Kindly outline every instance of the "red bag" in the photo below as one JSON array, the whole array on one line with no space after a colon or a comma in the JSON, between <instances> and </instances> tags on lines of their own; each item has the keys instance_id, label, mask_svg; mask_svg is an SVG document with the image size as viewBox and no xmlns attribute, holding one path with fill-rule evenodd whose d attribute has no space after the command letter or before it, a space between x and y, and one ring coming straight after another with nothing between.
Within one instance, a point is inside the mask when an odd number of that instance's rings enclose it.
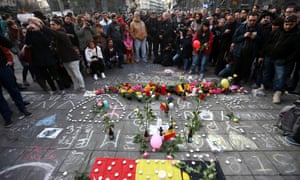
<instances>
[{"instance_id":1,"label":"red bag","mask_svg":"<svg viewBox=\"0 0 300 180\"><path fill-rule=\"evenodd\" d=\"M26 62L31 62L32 60L32 48L30 46L24 45L20 53L20 60Z\"/></svg>"}]
</instances>

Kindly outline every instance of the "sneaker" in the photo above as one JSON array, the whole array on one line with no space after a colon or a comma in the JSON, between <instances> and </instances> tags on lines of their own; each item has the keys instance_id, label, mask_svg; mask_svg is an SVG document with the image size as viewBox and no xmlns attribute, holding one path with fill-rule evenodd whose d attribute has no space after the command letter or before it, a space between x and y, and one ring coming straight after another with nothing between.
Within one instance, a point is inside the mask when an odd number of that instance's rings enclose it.
<instances>
[{"instance_id":1,"label":"sneaker","mask_svg":"<svg viewBox=\"0 0 300 180\"><path fill-rule=\"evenodd\" d=\"M96 74L94 74L93 77L94 80L98 80L98 75Z\"/></svg>"},{"instance_id":2,"label":"sneaker","mask_svg":"<svg viewBox=\"0 0 300 180\"><path fill-rule=\"evenodd\" d=\"M271 101L275 104L279 104L280 103L281 91L276 91L273 96L273 101Z\"/></svg>"},{"instance_id":3,"label":"sneaker","mask_svg":"<svg viewBox=\"0 0 300 180\"><path fill-rule=\"evenodd\" d=\"M11 121L7 123L5 123L4 127L7 128L11 128L13 126L13 122Z\"/></svg>"},{"instance_id":4,"label":"sneaker","mask_svg":"<svg viewBox=\"0 0 300 180\"><path fill-rule=\"evenodd\" d=\"M101 76L104 80L106 77L104 73L102 71Z\"/></svg>"},{"instance_id":5,"label":"sneaker","mask_svg":"<svg viewBox=\"0 0 300 180\"><path fill-rule=\"evenodd\" d=\"M293 137L289 136L285 136L285 140L289 143L295 145L300 146L300 142L299 144Z\"/></svg>"}]
</instances>

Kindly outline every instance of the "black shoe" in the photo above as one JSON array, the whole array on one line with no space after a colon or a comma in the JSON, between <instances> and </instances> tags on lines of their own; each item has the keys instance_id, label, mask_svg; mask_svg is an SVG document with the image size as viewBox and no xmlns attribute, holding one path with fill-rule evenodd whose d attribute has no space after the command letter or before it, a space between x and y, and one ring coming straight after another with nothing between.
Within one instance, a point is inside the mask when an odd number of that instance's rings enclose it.
<instances>
[{"instance_id":1,"label":"black shoe","mask_svg":"<svg viewBox=\"0 0 300 180\"><path fill-rule=\"evenodd\" d=\"M26 111L22 113L26 116L31 116L33 114L30 112Z\"/></svg>"},{"instance_id":2,"label":"black shoe","mask_svg":"<svg viewBox=\"0 0 300 180\"><path fill-rule=\"evenodd\" d=\"M13 122L11 121L7 123L5 123L4 127L7 128L11 128L13 126Z\"/></svg>"},{"instance_id":3,"label":"black shoe","mask_svg":"<svg viewBox=\"0 0 300 180\"><path fill-rule=\"evenodd\" d=\"M24 101L24 105L26 106L30 104L30 102L26 101Z\"/></svg>"}]
</instances>

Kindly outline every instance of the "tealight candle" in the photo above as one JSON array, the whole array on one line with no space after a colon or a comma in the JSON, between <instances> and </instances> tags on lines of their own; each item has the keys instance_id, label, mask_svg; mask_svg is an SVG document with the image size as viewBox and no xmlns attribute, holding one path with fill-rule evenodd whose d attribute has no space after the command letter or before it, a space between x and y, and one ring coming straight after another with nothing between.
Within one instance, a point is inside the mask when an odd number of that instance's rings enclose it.
<instances>
[{"instance_id":1,"label":"tealight candle","mask_svg":"<svg viewBox=\"0 0 300 180\"><path fill-rule=\"evenodd\" d=\"M128 162L125 160L124 159L122 163L125 164Z\"/></svg>"},{"instance_id":2,"label":"tealight candle","mask_svg":"<svg viewBox=\"0 0 300 180\"><path fill-rule=\"evenodd\" d=\"M142 174L144 172L141 170L139 170L139 174Z\"/></svg>"},{"instance_id":3,"label":"tealight candle","mask_svg":"<svg viewBox=\"0 0 300 180\"><path fill-rule=\"evenodd\" d=\"M128 173L128 177L131 177L133 175L130 173Z\"/></svg>"},{"instance_id":4,"label":"tealight candle","mask_svg":"<svg viewBox=\"0 0 300 180\"><path fill-rule=\"evenodd\" d=\"M166 178L166 172L164 171L159 171L158 174L158 180L165 180Z\"/></svg>"},{"instance_id":5,"label":"tealight candle","mask_svg":"<svg viewBox=\"0 0 300 180\"><path fill-rule=\"evenodd\" d=\"M240 164L242 161L239 157L237 160Z\"/></svg>"},{"instance_id":6,"label":"tealight candle","mask_svg":"<svg viewBox=\"0 0 300 180\"><path fill-rule=\"evenodd\" d=\"M230 161L228 160L225 161L226 164L230 164Z\"/></svg>"},{"instance_id":7,"label":"tealight candle","mask_svg":"<svg viewBox=\"0 0 300 180\"><path fill-rule=\"evenodd\" d=\"M114 166L116 164L113 160L112 165Z\"/></svg>"},{"instance_id":8,"label":"tealight candle","mask_svg":"<svg viewBox=\"0 0 300 180\"><path fill-rule=\"evenodd\" d=\"M110 171L112 169L111 165L110 167L109 165L107 169Z\"/></svg>"},{"instance_id":9,"label":"tealight candle","mask_svg":"<svg viewBox=\"0 0 300 180\"><path fill-rule=\"evenodd\" d=\"M99 169L97 168L95 169L94 170L95 173L99 172Z\"/></svg>"},{"instance_id":10,"label":"tealight candle","mask_svg":"<svg viewBox=\"0 0 300 180\"><path fill-rule=\"evenodd\" d=\"M102 164L102 161L99 160L97 163L98 165Z\"/></svg>"},{"instance_id":11,"label":"tealight candle","mask_svg":"<svg viewBox=\"0 0 300 180\"><path fill-rule=\"evenodd\" d=\"M118 177L119 175L119 173L117 171L114 175L116 176L114 177Z\"/></svg>"},{"instance_id":12,"label":"tealight candle","mask_svg":"<svg viewBox=\"0 0 300 180\"><path fill-rule=\"evenodd\" d=\"M129 165L129 168L132 169L134 167L131 163L131 165Z\"/></svg>"},{"instance_id":13,"label":"tealight candle","mask_svg":"<svg viewBox=\"0 0 300 180\"><path fill-rule=\"evenodd\" d=\"M172 174L170 173L168 173L168 177L171 178L172 176Z\"/></svg>"}]
</instances>

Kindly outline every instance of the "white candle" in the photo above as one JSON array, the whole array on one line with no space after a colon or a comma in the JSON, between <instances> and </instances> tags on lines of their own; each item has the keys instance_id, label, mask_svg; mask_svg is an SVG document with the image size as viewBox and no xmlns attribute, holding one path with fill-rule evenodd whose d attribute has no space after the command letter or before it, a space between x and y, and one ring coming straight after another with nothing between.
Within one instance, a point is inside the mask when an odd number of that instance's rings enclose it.
<instances>
[{"instance_id":1,"label":"white candle","mask_svg":"<svg viewBox=\"0 0 300 180\"><path fill-rule=\"evenodd\" d=\"M158 174L158 180L166 180L166 172L164 171L159 171Z\"/></svg>"}]
</instances>

